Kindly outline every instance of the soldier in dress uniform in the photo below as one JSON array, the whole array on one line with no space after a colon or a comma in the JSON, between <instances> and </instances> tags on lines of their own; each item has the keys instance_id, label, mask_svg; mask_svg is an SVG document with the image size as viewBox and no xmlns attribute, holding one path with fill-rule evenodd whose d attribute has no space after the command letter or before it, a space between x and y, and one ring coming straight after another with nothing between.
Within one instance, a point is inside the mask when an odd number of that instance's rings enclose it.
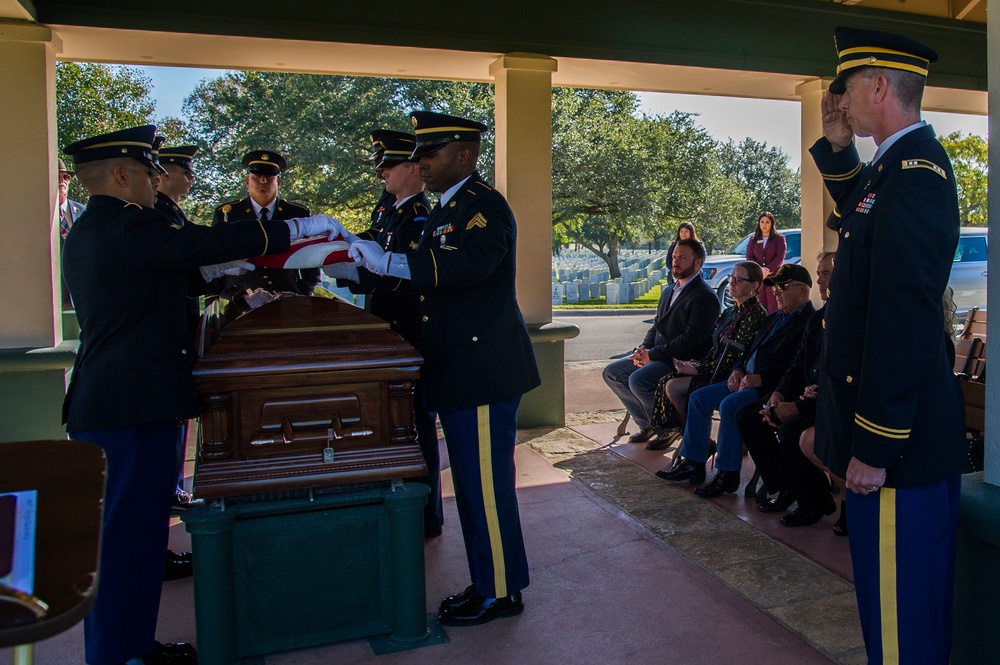
<instances>
[{"instance_id":1,"label":"soldier in dress uniform","mask_svg":"<svg viewBox=\"0 0 1000 665\"><path fill-rule=\"evenodd\" d=\"M308 208L278 197L281 180L281 173L287 170L287 162L279 153L266 150L254 150L243 156L242 164L247 169L246 182L248 197L240 200L226 202L214 210L213 225L262 220L283 220L310 216ZM319 280L319 269L262 269L239 277L226 276L222 281L222 289L231 293L241 293L248 289L253 290L260 288L271 293L286 292L309 295Z\"/></svg>"},{"instance_id":2,"label":"soldier in dress uniform","mask_svg":"<svg viewBox=\"0 0 1000 665\"><path fill-rule=\"evenodd\" d=\"M190 223L183 210L179 207L178 202L187 195L195 179L192 161L198 150L197 146L160 147L163 137L154 137L154 151L158 163L163 170L157 188L157 197L154 208L163 212L180 224ZM185 420L178 428L177 455L177 479L173 502L174 507L186 507L192 498L183 488L183 470L188 428ZM193 560L190 552L175 552L168 549L166 555L164 580L169 581L191 576L193 571ZM187 301L187 317L193 335L196 330L200 314L199 298L189 290ZM209 285L197 277L194 282L199 285L199 293Z\"/></svg>"},{"instance_id":3,"label":"soldier in dress uniform","mask_svg":"<svg viewBox=\"0 0 1000 665\"><path fill-rule=\"evenodd\" d=\"M484 124L430 111L411 112L417 143L412 157L420 159L421 176L428 189L441 194L414 253L387 252L375 241L360 240L352 244L351 254L375 274L404 278L419 295L422 351L425 358L422 374L427 408L438 413L446 438L472 583L463 591L443 600L437 616L445 625L472 625L518 614L524 609L521 594L529 579L515 492L514 454L517 410L522 394L541 384L528 332L516 300L515 279L516 222L506 200L475 172Z\"/></svg>"},{"instance_id":4,"label":"soldier in dress uniform","mask_svg":"<svg viewBox=\"0 0 1000 665\"><path fill-rule=\"evenodd\" d=\"M373 149L371 156L376 177L381 181L383 170L380 166L385 152L384 140L403 139L410 136L405 133L382 129L373 131L369 136ZM382 217L390 211L395 201L395 196L384 187L382 192L372 211L370 227L373 229L380 228ZM373 236L365 239L375 239Z\"/></svg>"},{"instance_id":5,"label":"soldier in dress uniform","mask_svg":"<svg viewBox=\"0 0 1000 665\"><path fill-rule=\"evenodd\" d=\"M953 573L956 542L960 475L963 465L965 435L963 401L947 355L941 303L960 233L956 183L951 164L932 127L920 120L921 99L929 65L938 59L934 50L904 36L869 30L838 28L835 33L839 61L838 74L822 102L824 136L809 149L836 205L839 238L825 319L826 338L818 399L815 451L831 472L846 479L855 585L869 663L948 664L951 644ZM860 162L853 137L871 136L879 148L870 164Z\"/></svg>"},{"instance_id":6,"label":"soldier in dress uniform","mask_svg":"<svg viewBox=\"0 0 1000 665\"><path fill-rule=\"evenodd\" d=\"M389 201L387 209L373 214L373 227L355 236L347 234L348 240L372 240L387 252L408 253L417 249L427 221L430 206L424 193L417 158L411 157L416 141L414 135L379 129L371 135L377 141L379 157L374 169L385 183L385 193L380 200ZM380 276L348 263L342 263L324 267L325 274L338 278L338 285L347 286L353 293L366 294L365 309L389 322L392 329L417 349L421 349L421 328L419 298L406 281L398 277ZM424 537L434 537L441 534L443 519L440 484L440 457L436 432L436 414L425 408L422 381L418 380L414 393L414 411L417 439L428 467L427 476L412 479L427 485L430 491L424 513Z\"/></svg>"},{"instance_id":7,"label":"soldier in dress uniform","mask_svg":"<svg viewBox=\"0 0 1000 665\"><path fill-rule=\"evenodd\" d=\"M91 194L86 211L70 229L63 253L64 274L74 299L82 332L62 414L71 439L93 442L104 449L108 465L100 562L100 586L95 605L85 621L86 662L90 665L120 665L126 662L189 665L198 661L191 645L162 645L154 641L168 532L168 517L176 476L177 421L198 415L191 368L195 350L186 315L188 286L194 272L213 278L219 262L287 250L293 238L330 232L337 224L326 217L213 227L185 224L154 209L160 170L152 154L155 126L149 125L92 137L67 146L63 151L75 159L79 181Z\"/></svg>"}]
</instances>

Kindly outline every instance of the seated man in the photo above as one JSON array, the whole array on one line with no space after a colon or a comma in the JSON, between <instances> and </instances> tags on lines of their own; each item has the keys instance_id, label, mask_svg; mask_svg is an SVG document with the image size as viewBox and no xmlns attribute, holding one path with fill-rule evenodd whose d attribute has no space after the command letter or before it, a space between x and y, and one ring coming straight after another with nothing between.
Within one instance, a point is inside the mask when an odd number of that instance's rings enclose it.
<instances>
[{"instance_id":1,"label":"seated man","mask_svg":"<svg viewBox=\"0 0 1000 665\"><path fill-rule=\"evenodd\" d=\"M835 510L829 482L825 474L806 457L800 448L800 438L803 432L815 423L816 403L814 388L819 383L819 368L822 350L824 307L813 314L806 326L795 360L785 373L776 389L767 399L764 409L756 402L748 403L736 411L736 425L769 491L777 495L756 506L759 511L769 513L786 511L793 502L798 502L797 509L781 518L782 525L793 527L812 525ZM828 300L828 287L833 268L833 253L827 253L820 256L817 268L817 282L823 302Z\"/></svg>"},{"instance_id":2,"label":"seated man","mask_svg":"<svg viewBox=\"0 0 1000 665\"><path fill-rule=\"evenodd\" d=\"M689 238L678 241L673 251L671 272L675 281L661 292L654 324L647 333L643 341L630 356L614 361L605 368L603 376L606 383L622 402L641 431L629 438L632 443L646 442L656 435L651 424L655 390L661 377L674 370L673 359L686 360L703 357L711 348L713 328L719 313L719 302L714 292L701 276L701 269L705 256L704 248L698 241Z\"/></svg>"},{"instance_id":3,"label":"seated man","mask_svg":"<svg viewBox=\"0 0 1000 665\"><path fill-rule=\"evenodd\" d=\"M694 485L705 479L705 465L709 452L712 413L719 408L720 422L715 478L696 490L697 495L710 498L737 491L739 485L743 451L743 442L735 423L735 413L742 405L757 402L773 391L793 360L806 323L815 310L808 297L813 282L807 269L798 265L784 264L772 275L764 279L764 285L772 287L780 310L768 316L756 337L732 370L727 381L710 385L693 392L689 398L687 419L680 453L669 471L661 470L656 475L667 480L676 481L687 480Z\"/></svg>"}]
</instances>

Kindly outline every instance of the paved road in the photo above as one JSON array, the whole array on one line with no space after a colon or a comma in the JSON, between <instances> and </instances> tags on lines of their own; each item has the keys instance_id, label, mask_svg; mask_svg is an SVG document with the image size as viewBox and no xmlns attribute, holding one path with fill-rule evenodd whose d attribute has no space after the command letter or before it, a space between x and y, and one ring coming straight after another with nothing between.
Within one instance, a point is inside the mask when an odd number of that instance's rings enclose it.
<instances>
[{"instance_id":1,"label":"paved road","mask_svg":"<svg viewBox=\"0 0 1000 665\"><path fill-rule=\"evenodd\" d=\"M606 361L625 353L630 353L633 348L641 342L652 323L655 310L553 310L553 320L578 326L581 331L579 336L566 342L565 353L565 362Z\"/></svg>"}]
</instances>

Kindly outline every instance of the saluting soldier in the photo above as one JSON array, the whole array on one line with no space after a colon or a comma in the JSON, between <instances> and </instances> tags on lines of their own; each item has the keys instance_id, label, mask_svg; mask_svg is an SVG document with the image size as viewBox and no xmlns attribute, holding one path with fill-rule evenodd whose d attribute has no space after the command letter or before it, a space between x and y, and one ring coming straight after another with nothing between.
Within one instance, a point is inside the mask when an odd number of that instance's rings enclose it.
<instances>
[{"instance_id":1,"label":"saluting soldier","mask_svg":"<svg viewBox=\"0 0 1000 665\"><path fill-rule=\"evenodd\" d=\"M385 184L385 193L380 200L389 200L388 209L373 215L373 227L355 236L347 234L349 241L363 239L375 241L384 251L406 253L416 251L427 221L430 206L424 191L417 159L411 156L416 144L414 135L386 130L378 130L371 135L379 148L375 169ZM325 274L338 278L338 285L345 285L354 293L366 294L365 306L368 311L389 322L392 329L417 349L422 349L419 295L410 288L409 282L398 277L380 276L347 262L324 267ZM424 511L424 537L434 537L441 534L443 519L440 484L440 458L436 429L436 414L428 410L424 402L422 381L418 379L414 393L414 411L417 440L428 467L427 476L412 479L427 485L431 489Z\"/></svg>"},{"instance_id":2,"label":"saluting soldier","mask_svg":"<svg viewBox=\"0 0 1000 665\"><path fill-rule=\"evenodd\" d=\"M470 120L421 110L410 114L417 142L413 157L420 159L420 175L428 189L441 194L415 253L387 252L374 241L359 240L350 250L373 273L406 279L419 294L421 322L421 349L426 360L422 372L427 408L438 413L446 438L472 582L465 590L443 600L437 616L445 625L472 625L518 614L523 610L521 591L528 585L529 576L515 493L514 454L517 410L522 394L541 384L528 332L516 300L515 283L516 222L507 201L475 172L485 125Z\"/></svg>"},{"instance_id":3,"label":"saluting soldier","mask_svg":"<svg viewBox=\"0 0 1000 665\"><path fill-rule=\"evenodd\" d=\"M198 406L190 369L196 351L185 313L189 281L195 272L212 278L221 262L287 250L292 238L329 232L337 224L327 217L208 227L180 222L154 209L161 170L151 154L156 126L148 125L88 138L65 147L64 152L75 160L79 181L91 194L86 210L68 232L63 255L64 273L76 306L82 335L62 413L71 439L93 442L104 449L108 466L100 562L100 591L85 624L86 662L90 665L119 665L126 662L196 664L196 655L191 645L163 645L154 642L168 532L168 517L176 476L175 460L178 420L197 416Z\"/></svg>"},{"instance_id":4,"label":"saluting soldier","mask_svg":"<svg viewBox=\"0 0 1000 665\"><path fill-rule=\"evenodd\" d=\"M247 153L241 162L247 171L246 180L248 196L240 200L226 202L214 210L213 225L251 221L282 220L310 216L308 208L278 196L281 181L281 173L287 170L287 163L284 157L274 151L257 150ZM271 293L286 292L309 295L319 280L319 269L275 269L261 268L239 277L227 276L222 281L223 290L239 292L260 288Z\"/></svg>"},{"instance_id":5,"label":"saluting soldier","mask_svg":"<svg viewBox=\"0 0 1000 665\"><path fill-rule=\"evenodd\" d=\"M835 32L839 61L838 74L822 102L823 137L809 149L836 204L839 238L825 319L826 336L816 424L816 452L834 474L846 478L855 586L869 663L948 664L950 651L953 581L959 494L965 436L962 398L947 355L941 300L946 287L960 231L956 184L950 162L932 127L920 120L921 98L929 66L938 59L934 50L907 37L878 31L840 28ZM879 147L871 163L862 164L855 147L854 136L871 136Z\"/></svg>"}]
</instances>

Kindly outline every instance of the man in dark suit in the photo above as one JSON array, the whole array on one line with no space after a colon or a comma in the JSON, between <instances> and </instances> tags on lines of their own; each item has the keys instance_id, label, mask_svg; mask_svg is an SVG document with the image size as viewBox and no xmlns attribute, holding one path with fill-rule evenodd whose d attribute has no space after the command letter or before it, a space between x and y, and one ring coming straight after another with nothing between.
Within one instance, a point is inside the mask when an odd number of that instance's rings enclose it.
<instances>
[{"instance_id":1,"label":"man in dark suit","mask_svg":"<svg viewBox=\"0 0 1000 665\"><path fill-rule=\"evenodd\" d=\"M422 374L427 409L438 413L445 434L472 582L465 590L443 600L437 616L445 625L473 625L518 614L523 610L521 591L528 585L529 577L515 491L514 453L517 409L522 395L541 384L531 342L515 296L516 222L505 199L475 172L484 124L461 118L423 111L410 114L418 143L412 156L420 158L420 174L428 189L441 195L430 216L416 251L408 253L386 252L374 241L358 240L350 250L373 273L406 279L419 295L422 351L425 358Z\"/></svg>"},{"instance_id":2,"label":"man in dark suit","mask_svg":"<svg viewBox=\"0 0 1000 665\"><path fill-rule=\"evenodd\" d=\"M956 183L950 160L931 127L920 119L921 99L930 63L938 58L931 48L897 34L837 27L838 74L821 103L824 136L809 149L839 212L839 239L826 314L826 339L818 398L815 451L831 472L846 479L855 587L869 662L947 664L951 648L952 602L960 481L966 451L963 400L949 361L941 301L948 281L960 230ZM870 165L861 164L853 137L871 136L878 147Z\"/></svg>"},{"instance_id":3,"label":"man in dark suit","mask_svg":"<svg viewBox=\"0 0 1000 665\"><path fill-rule=\"evenodd\" d=\"M671 259L674 282L662 290L654 323L639 346L629 356L610 363L603 371L604 381L619 398L639 428L639 432L628 438L631 443L647 442L655 436L651 423L655 389L663 376L674 370L673 359L688 360L702 357L711 349L713 328L719 314L719 302L714 292L700 275L706 252L700 242L689 238L677 241Z\"/></svg>"},{"instance_id":4,"label":"man in dark suit","mask_svg":"<svg viewBox=\"0 0 1000 665\"><path fill-rule=\"evenodd\" d=\"M656 475L667 480L676 481L686 480L693 484L705 479L705 463L709 455L710 436L713 411L719 409L720 419L717 454L715 464L716 474L713 480L695 490L700 497L712 498L736 491L739 486L744 444L736 426L735 415L740 406L760 400L773 391L794 358L806 323L815 310L809 299L812 280L807 269L799 265L784 264L772 275L764 279L764 286L772 288L780 309L769 316L726 380L694 391L689 397L687 418L680 453L669 471L659 471Z\"/></svg>"},{"instance_id":5,"label":"man in dark suit","mask_svg":"<svg viewBox=\"0 0 1000 665\"><path fill-rule=\"evenodd\" d=\"M387 201L388 209L373 213L374 225L356 236L348 234L348 240L364 239L375 241L386 252L409 253L417 249L427 221L430 207L426 196L418 165L419 159L411 157L417 141L413 135L386 130L378 130L371 135L381 150L374 168L385 184L385 193L379 201ZM409 288L409 284L399 277L379 276L362 267L341 263L324 267L325 274L338 278L338 285L345 285L354 293L366 294L365 309L389 322L392 329L419 351L422 346L419 295ZM428 467L427 476L411 479L427 485L431 491L424 512L424 537L435 537L441 533L443 521L440 482L440 456L436 431L436 414L429 411L424 403L422 380L418 379L414 392L414 415L417 440Z\"/></svg>"},{"instance_id":6,"label":"man in dark suit","mask_svg":"<svg viewBox=\"0 0 1000 665\"><path fill-rule=\"evenodd\" d=\"M214 210L213 225L262 220L284 220L310 216L310 211L305 207L278 197L282 171L287 170L287 162L279 153L265 150L256 150L246 154L242 160L243 166L247 169L246 182L248 197L240 200L226 202ZM221 279L221 289L231 294L243 293L248 289L252 291L259 288L271 293L286 292L309 295L319 280L320 273L318 268L306 269L266 269L262 268L241 276L227 276Z\"/></svg>"},{"instance_id":7,"label":"man in dark suit","mask_svg":"<svg viewBox=\"0 0 1000 665\"><path fill-rule=\"evenodd\" d=\"M739 408L736 413L736 421L740 434L768 489L774 496L756 506L763 513L785 512L794 501L798 504L794 511L782 517L781 524L792 527L810 526L835 510L830 483L824 472L813 464L800 449L800 438L804 430L814 425L817 401L814 391L819 381L825 306L815 312L806 325L794 360L775 389L767 398L763 410L758 402L752 402ZM820 257L817 267L817 284L824 304L828 299L828 288L833 269L833 253L825 253Z\"/></svg>"},{"instance_id":8,"label":"man in dark suit","mask_svg":"<svg viewBox=\"0 0 1000 665\"><path fill-rule=\"evenodd\" d=\"M75 176L75 172L67 168L63 160L59 159L58 164L59 169L58 174L59 207L60 225L60 250L74 221L86 210L84 205L68 198L68 191L70 183ZM63 278L62 287L62 309L73 309L68 289Z\"/></svg>"},{"instance_id":9,"label":"man in dark suit","mask_svg":"<svg viewBox=\"0 0 1000 665\"><path fill-rule=\"evenodd\" d=\"M193 647L160 645L154 641L167 540L170 502L176 479L177 420L196 416L198 409L190 368L196 352L186 316L188 285L193 274L212 264L288 249L292 238L330 232L336 225L327 217L210 227L181 223L154 209L160 170L152 154L155 126L147 125L81 140L63 149L74 158L80 183L91 193L87 209L67 235L63 260L66 279L75 301L82 335L62 412L70 437L102 446L108 463L100 562L100 591L85 624L86 662L90 665L117 665L132 661L172 665L196 664Z\"/></svg>"}]
</instances>

